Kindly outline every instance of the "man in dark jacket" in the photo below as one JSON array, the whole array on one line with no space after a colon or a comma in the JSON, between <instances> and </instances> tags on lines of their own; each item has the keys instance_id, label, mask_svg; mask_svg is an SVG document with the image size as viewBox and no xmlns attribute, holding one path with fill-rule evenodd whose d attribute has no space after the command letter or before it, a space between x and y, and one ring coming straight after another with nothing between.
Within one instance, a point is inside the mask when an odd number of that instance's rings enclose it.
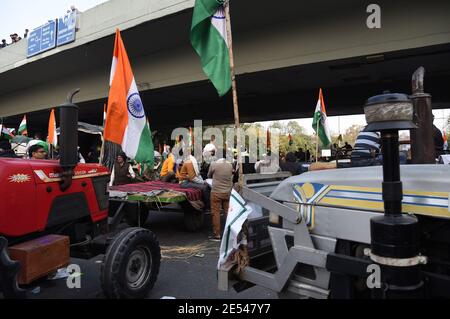
<instances>
[{"instance_id":1,"label":"man in dark jacket","mask_svg":"<svg viewBox=\"0 0 450 319\"><path fill-rule=\"evenodd\" d=\"M126 161L127 157L126 157L125 153L121 152L117 157L116 162L114 165L111 176L110 186L115 186L127 184L131 183L134 178L136 177L134 172L130 164Z\"/></svg>"},{"instance_id":2,"label":"man in dark jacket","mask_svg":"<svg viewBox=\"0 0 450 319\"><path fill-rule=\"evenodd\" d=\"M8 140L1 140L0 143L0 157L17 158L19 158L11 148L11 146Z\"/></svg>"},{"instance_id":3,"label":"man in dark jacket","mask_svg":"<svg viewBox=\"0 0 450 319\"><path fill-rule=\"evenodd\" d=\"M443 148L444 144L443 135L439 128L437 128L433 123L433 135L435 147L435 158L439 158L439 156L444 154ZM433 116L433 121L434 119L434 114Z\"/></svg>"},{"instance_id":4,"label":"man in dark jacket","mask_svg":"<svg viewBox=\"0 0 450 319\"><path fill-rule=\"evenodd\" d=\"M300 174L300 164L296 161L297 159L294 152L290 152L286 155L286 159L282 161L280 161L280 167L282 171L287 171L291 172L292 175L296 175Z\"/></svg>"}]
</instances>

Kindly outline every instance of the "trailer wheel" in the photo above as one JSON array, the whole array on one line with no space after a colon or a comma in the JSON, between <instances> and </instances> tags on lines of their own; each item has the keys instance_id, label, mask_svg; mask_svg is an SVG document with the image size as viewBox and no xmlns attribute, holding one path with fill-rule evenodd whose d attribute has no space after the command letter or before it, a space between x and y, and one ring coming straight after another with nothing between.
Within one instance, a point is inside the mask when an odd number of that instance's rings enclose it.
<instances>
[{"instance_id":1,"label":"trailer wheel","mask_svg":"<svg viewBox=\"0 0 450 319\"><path fill-rule=\"evenodd\" d=\"M161 257L160 247L155 235L150 231L146 229L134 227L123 230L116 236L108 247L101 269L101 284L106 297L115 299L122 298L145 298L153 287L156 281L159 270Z\"/></svg>"},{"instance_id":2,"label":"trailer wheel","mask_svg":"<svg viewBox=\"0 0 450 319\"><path fill-rule=\"evenodd\" d=\"M194 232L199 230L202 228L204 221L204 213L191 210L193 211L186 211L184 214L184 220L185 228L189 231Z\"/></svg>"},{"instance_id":3,"label":"trailer wheel","mask_svg":"<svg viewBox=\"0 0 450 319\"><path fill-rule=\"evenodd\" d=\"M185 227L188 231L193 232L200 230L203 226L204 222L204 213L196 210L187 202L182 202L180 204L184 213L184 223Z\"/></svg>"}]
</instances>

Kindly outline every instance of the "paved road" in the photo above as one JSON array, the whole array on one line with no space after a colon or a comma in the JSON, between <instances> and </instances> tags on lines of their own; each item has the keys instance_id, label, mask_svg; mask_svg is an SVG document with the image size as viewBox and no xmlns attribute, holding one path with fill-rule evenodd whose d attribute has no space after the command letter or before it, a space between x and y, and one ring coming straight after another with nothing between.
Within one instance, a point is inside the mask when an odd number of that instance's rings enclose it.
<instances>
[{"instance_id":1,"label":"paved road","mask_svg":"<svg viewBox=\"0 0 450 319\"><path fill-rule=\"evenodd\" d=\"M200 245L206 248L198 252L206 254L203 258L191 257L186 259L187 255L175 255L171 254L167 257L163 257L158 278L148 298L159 299L165 296L170 296L179 299L191 299L195 298L214 299L253 299L257 298L266 299L278 298L276 294L269 290L259 287L253 287L238 294L233 290L222 292L217 290L216 269L218 257L219 243L211 242L207 240L210 227L210 217L207 216L205 226L200 232L191 233L184 230L182 214L172 212L168 213L152 212L148 220L149 227L156 235L163 249L163 255L168 255L164 252L175 246L185 246ZM102 255L90 260L73 259L72 262L80 265L82 270L81 289L68 289L64 279L52 281L46 280L41 281L30 287L28 291L37 286L41 289L39 293L28 293L28 297L33 299L52 298L104 298L99 281Z\"/></svg>"}]
</instances>

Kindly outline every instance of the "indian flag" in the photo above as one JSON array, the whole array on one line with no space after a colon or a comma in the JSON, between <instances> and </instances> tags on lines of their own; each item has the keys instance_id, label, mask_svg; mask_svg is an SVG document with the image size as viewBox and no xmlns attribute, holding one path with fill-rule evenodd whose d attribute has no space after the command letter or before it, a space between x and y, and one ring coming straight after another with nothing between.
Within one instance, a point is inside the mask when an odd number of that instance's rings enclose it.
<instances>
[{"instance_id":1,"label":"indian flag","mask_svg":"<svg viewBox=\"0 0 450 319\"><path fill-rule=\"evenodd\" d=\"M319 97L314 114L312 127L316 132L322 143L325 148L331 143L331 138L326 112L322 91L321 88L319 92Z\"/></svg>"},{"instance_id":2,"label":"indian flag","mask_svg":"<svg viewBox=\"0 0 450 319\"><path fill-rule=\"evenodd\" d=\"M110 79L110 89L109 93L104 135L105 140L121 145L122 149L128 157L140 163L146 163L150 166L153 166L154 156L154 150L150 128L146 118L145 111L136 84L129 60L119 30L116 33Z\"/></svg>"},{"instance_id":3,"label":"indian flag","mask_svg":"<svg viewBox=\"0 0 450 319\"><path fill-rule=\"evenodd\" d=\"M444 140L443 150L448 150L448 142L446 133L444 130L443 135L443 142Z\"/></svg>"},{"instance_id":4,"label":"indian flag","mask_svg":"<svg viewBox=\"0 0 450 319\"><path fill-rule=\"evenodd\" d=\"M18 131L18 134L21 135L26 135L24 136L28 135L27 128L27 126L26 115L24 115L23 119L20 124Z\"/></svg>"},{"instance_id":5,"label":"indian flag","mask_svg":"<svg viewBox=\"0 0 450 319\"><path fill-rule=\"evenodd\" d=\"M57 146L57 138L56 125L55 112L52 108L49 120L48 129L48 135L47 142L55 147Z\"/></svg>"},{"instance_id":6,"label":"indian flag","mask_svg":"<svg viewBox=\"0 0 450 319\"><path fill-rule=\"evenodd\" d=\"M7 139L10 140L14 137L14 134L7 128L1 124L0 125L0 136L2 136Z\"/></svg>"},{"instance_id":7,"label":"indian flag","mask_svg":"<svg viewBox=\"0 0 450 319\"><path fill-rule=\"evenodd\" d=\"M227 39L227 32L225 14L223 4L224 0L196 0L193 14L190 37L191 44L200 57L203 70L215 87L220 97L224 95L231 89L231 80L230 63Z\"/></svg>"}]
</instances>

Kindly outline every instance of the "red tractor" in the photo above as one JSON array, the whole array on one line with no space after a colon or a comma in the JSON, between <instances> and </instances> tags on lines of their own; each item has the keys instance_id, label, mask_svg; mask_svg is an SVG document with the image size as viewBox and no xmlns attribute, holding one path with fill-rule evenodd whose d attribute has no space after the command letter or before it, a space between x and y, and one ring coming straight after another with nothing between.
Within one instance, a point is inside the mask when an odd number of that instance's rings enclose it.
<instances>
[{"instance_id":1,"label":"red tractor","mask_svg":"<svg viewBox=\"0 0 450 319\"><path fill-rule=\"evenodd\" d=\"M122 216L114 216L114 212L109 212L107 186L110 178L108 169L98 164L78 164L77 139L78 107L71 102L76 90L68 97L68 102L60 106L60 116L61 126L59 160L30 160L7 158L0 159L0 290L5 298L20 298L26 296L26 292L19 287L17 278L22 265L18 262L11 259L9 252L11 247L52 234L67 236L70 240L70 256L80 258L91 258L100 254L105 254L101 270L101 283L105 295L110 298L144 298L152 288L157 278L161 259L159 243L151 231L138 227L127 227L121 230L116 229ZM46 263L45 254L39 262Z\"/></svg>"}]
</instances>

